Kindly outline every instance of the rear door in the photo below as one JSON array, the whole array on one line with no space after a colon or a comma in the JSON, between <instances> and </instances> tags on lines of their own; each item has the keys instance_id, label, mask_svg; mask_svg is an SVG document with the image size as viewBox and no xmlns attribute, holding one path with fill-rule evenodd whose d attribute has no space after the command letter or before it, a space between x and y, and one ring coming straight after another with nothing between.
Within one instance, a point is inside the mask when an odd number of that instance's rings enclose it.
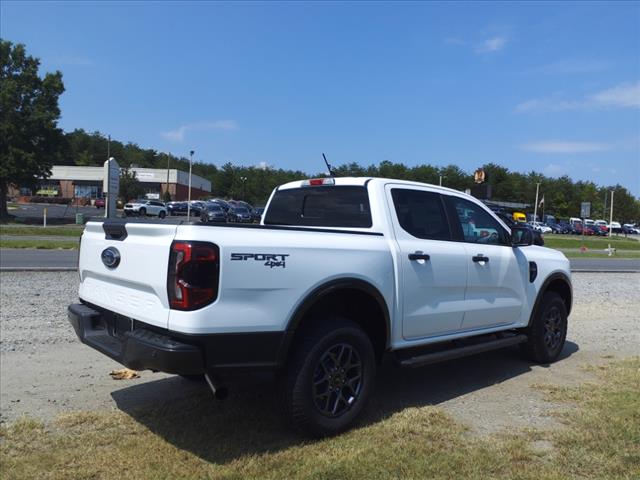
<instances>
[{"instance_id":1,"label":"rear door","mask_svg":"<svg viewBox=\"0 0 640 480\"><path fill-rule=\"evenodd\" d=\"M82 237L79 255L79 266L80 282L79 297L83 300L131 318L164 328L168 328L169 307L167 293L167 278L170 247L176 233L177 225L154 223L107 223L88 222ZM115 265L107 266L115 255L120 258Z\"/></svg>"},{"instance_id":2,"label":"rear door","mask_svg":"<svg viewBox=\"0 0 640 480\"><path fill-rule=\"evenodd\" d=\"M417 187L391 184L386 186L386 194L391 210L392 224L399 251L400 275L400 291L399 296L402 306L402 330L404 339L414 339L451 333L460 329L463 320L467 277L467 257L465 247L460 242L453 242L444 205L440 194L425 187Z\"/></svg>"},{"instance_id":3,"label":"rear door","mask_svg":"<svg viewBox=\"0 0 640 480\"><path fill-rule=\"evenodd\" d=\"M518 250L513 248L510 244L509 234L499 222L482 206L464 198L453 196L445 196L450 217L454 218L454 238L458 239L466 252L466 261L468 272L463 329L470 330L510 324L519 320L522 311L528 274L528 263L523 255L518 255Z\"/></svg>"}]
</instances>

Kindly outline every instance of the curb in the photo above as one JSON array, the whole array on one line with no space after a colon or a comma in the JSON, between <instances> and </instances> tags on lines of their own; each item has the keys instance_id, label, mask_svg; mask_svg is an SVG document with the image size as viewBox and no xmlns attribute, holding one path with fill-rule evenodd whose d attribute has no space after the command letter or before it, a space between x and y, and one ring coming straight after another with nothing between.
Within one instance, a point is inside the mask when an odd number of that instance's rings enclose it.
<instances>
[{"instance_id":1,"label":"curb","mask_svg":"<svg viewBox=\"0 0 640 480\"><path fill-rule=\"evenodd\" d=\"M0 272L64 272L77 271L77 267L0 267Z\"/></svg>"},{"instance_id":2,"label":"curb","mask_svg":"<svg viewBox=\"0 0 640 480\"><path fill-rule=\"evenodd\" d=\"M636 270L620 269L616 270L616 269L605 270L597 269L571 269L572 274L573 273L640 273L640 270Z\"/></svg>"}]
</instances>

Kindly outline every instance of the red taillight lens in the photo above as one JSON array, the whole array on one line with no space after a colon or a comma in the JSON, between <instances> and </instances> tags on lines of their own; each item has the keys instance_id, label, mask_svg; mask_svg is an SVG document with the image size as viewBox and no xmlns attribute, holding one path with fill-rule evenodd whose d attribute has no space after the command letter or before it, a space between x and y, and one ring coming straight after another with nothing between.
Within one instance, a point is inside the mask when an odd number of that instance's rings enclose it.
<instances>
[{"instance_id":1,"label":"red taillight lens","mask_svg":"<svg viewBox=\"0 0 640 480\"><path fill-rule=\"evenodd\" d=\"M185 241L174 241L171 246L167 284L167 290L171 309L181 310L194 310L205 306L211 303L217 298L219 275L219 250L217 246L209 242Z\"/></svg>"}]
</instances>

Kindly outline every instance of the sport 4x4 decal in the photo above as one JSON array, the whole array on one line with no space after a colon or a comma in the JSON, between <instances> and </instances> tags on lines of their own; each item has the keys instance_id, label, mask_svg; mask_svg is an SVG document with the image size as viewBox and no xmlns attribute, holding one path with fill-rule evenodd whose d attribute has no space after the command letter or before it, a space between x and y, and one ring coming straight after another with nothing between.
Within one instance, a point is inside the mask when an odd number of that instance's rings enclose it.
<instances>
[{"instance_id":1,"label":"sport 4x4 decal","mask_svg":"<svg viewBox=\"0 0 640 480\"><path fill-rule=\"evenodd\" d=\"M247 261L252 259L255 261L264 262L264 266L267 266L271 268L278 267L286 268L286 257L291 256L288 254L281 254L251 253L231 253L231 261Z\"/></svg>"}]
</instances>

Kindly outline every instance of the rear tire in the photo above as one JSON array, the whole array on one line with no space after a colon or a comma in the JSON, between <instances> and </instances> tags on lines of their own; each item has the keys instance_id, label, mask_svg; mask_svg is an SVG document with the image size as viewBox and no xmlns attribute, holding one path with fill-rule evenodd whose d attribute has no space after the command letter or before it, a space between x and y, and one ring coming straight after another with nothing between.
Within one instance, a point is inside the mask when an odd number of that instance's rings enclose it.
<instances>
[{"instance_id":1,"label":"rear tire","mask_svg":"<svg viewBox=\"0 0 640 480\"><path fill-rule=\"evenodd\" d=\"M376 361L374 349L368 335L353 321L338 317L329 317L313 323L309 329L300 333L296 347L279 382L281 401L286 419L293 428L308 436L319 437L334 435L350 428L363 410L373 390L376 373Z\"/></svg>"},{"instance_id":2,"label":"rear tire","mask_svg":"<svg viewBox=\"0 0 640 480\"><path fill-rule=\"evenodd\" d=\"M565 343L568 323L567 318L568 317L565 304L560 295L554 292L545 292L534 318L531 321L525 332L528 337L527 342L521 345L523 352L527 358L537 363L547 364L555 361L561 353Z\"/></svg>"},{"instance_id":3,"label":"rear tire","mask_svg":"<svg viewBox=\"0 0 640 480\"><path fill-rule=\"evenodd\" d=\"M160 219L164 219L166 217L166 213L164 211L160 211L158 216L159 216Z\"/></svg>"},{"instance_id":4,"label":"rear tire","mask_svg":"<svg viewBox=\"0 0 640 480\"><path fill-rule=\"evenodd\" d=\"M139 216L146 216L146 207L145 209L144 207L139 209Z\"/></svg>"}]
</instances>

